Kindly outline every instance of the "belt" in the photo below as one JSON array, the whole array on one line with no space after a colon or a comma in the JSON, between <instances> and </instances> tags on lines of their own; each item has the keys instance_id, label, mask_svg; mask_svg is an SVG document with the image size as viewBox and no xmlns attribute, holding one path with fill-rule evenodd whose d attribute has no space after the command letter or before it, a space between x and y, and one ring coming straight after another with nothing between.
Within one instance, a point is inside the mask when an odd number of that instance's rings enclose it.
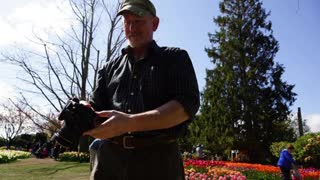
<instances>
[{"instance_id":1,"label":"belt","mask_svg":"<svg viewBox=\"0 0 320 180\"><path fill-rule=\"evenodd\" d=\"M124 149L135 149L142 148L158 144L168 144L176 142L178 140L174 137L166 136L146 137L137 137L130 135L121 135L123 136L119 136L109 139L112 143L119 145Z\"/></svg>"}]
</instances>

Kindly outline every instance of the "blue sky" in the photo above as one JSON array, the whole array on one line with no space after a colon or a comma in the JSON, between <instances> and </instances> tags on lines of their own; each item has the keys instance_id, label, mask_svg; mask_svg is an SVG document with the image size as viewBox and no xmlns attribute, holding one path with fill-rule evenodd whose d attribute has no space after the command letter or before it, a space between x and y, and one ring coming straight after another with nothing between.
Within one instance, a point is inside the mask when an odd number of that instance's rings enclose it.
<instances>
[{"instance_id":1,"label":"blue sky","mask_svg":"<svg viewBox=\"0 0 320 180\"><path fill-rule=\"evenodd\" d=\"M283 80L291 84L295 84L294 92L298 94L296 102L291 108L293 113L297 113L297 108L301 106L303 118L308 120L307 122L313 131L320 131L320 97L318 92L320 92L320 83L318 79L320 76L320 61L319 57L320 47L319 43L320 41L320 0L283 0L279 1L273 0L265 0L262 5L266 10L272 12L268 19L272 21L274 34L275 38L279 41L280 49L274 61L284 65L285 69ZM169 0L153 0L156 6L161 20L159 31L155 35L155 39L162 45L170 45L182 47L188 51L195 67L200 89L204 88L205 82L205 69L213 67L203 48L210 46L208 38L208 32L213 33L218 28L213 22L213 17L219 16L219 1L213 0L189 1L177 0L173 1Z\"/></svg>"},{"instance_id":2,"label":"blue sky","mask_svg":"<svg viewBox=\"0 0 320 180\"><path fill-rule=\"evenodd\" d=\"M320 84L318 79L320 72L318 69L320 66L319 56L320 48L319 44L320 40L320 0L263 0L263 7L268 11L272 11L268 19L272 21L274 34L275 38L279 41L280 49L274 61L284 65L285 69L283 80L295 85L294 91L298 94L297 99L292 109L295 114L297 107L301 107L303 117L307 122L313 131L320 131L320 97L318 93L320 90ZM166 46L176 46L187 50L193 62L196 72L200 89L202 90L205 84L205 69L214 67L204 50L204 48L209 46L208 33L213 33L217 28L213 22L213 18L219 14L219 0L152 0L157 9L157 13L160 18L160 25L153 38L161 45ZM68 27L66 23L62 21L63 17L59 17L54 9L54 1L36 0L24 1L12 0L1 4L0 11L0 49L7 46L13 42L22 41L20 37L24 36L28 36L28 32L32 32L32 27L23 22L29 21L41 28L45 28L50 27L50 24L58 24L64 27ZM0 79L0 97L6 97L11 96L14 91L13 86L19 82L16 78L17 74L16 69L10 66L1 64Z\"/></svg>"}]
</instances>

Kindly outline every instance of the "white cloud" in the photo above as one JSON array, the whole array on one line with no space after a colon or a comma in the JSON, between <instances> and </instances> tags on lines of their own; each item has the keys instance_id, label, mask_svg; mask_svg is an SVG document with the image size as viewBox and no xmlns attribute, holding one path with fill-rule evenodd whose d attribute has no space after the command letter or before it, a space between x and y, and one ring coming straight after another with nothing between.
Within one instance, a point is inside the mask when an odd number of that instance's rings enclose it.
<instances>
[{"instance_id":1,"label":"white cloud","mask_svg":"<svg viewBox=\"0 0 320 180\"><path fill-rule=\"evenodd\" d=\"M61 35L64 29L69 27L71 22L71 12L68 6L67 1L46 1L39 0L35 1L31 1L17 8L12 8L11 11L4 15L0 16L0 46L2 46L14 43L28 43L30 39L34 39L34 33L46 40L48 39L51 33L56 33Z\"/></svg>"},{"instance_id":2,"label":"white cloud","mask_svg":"<svg viewBox=\"0 0 320 180\"><path fill-rule=\"evenodd\" d=\"M20 35L18 34L17 34L13 28L6 22L5 21L1 16L0 18L0 37L1 41L0 42L0 46L3 45L10 43L11 43L16 40L14 39L18 39L21 37L17 37Z\"/></svg>"},{"instance_id":3,"label":"white cloud","mask_svg":"<svg viewBox=\"0 0 320 180\"><path fill-rule=\"evenodd\" d=\"M307 115L305 119L307 120L307 124L310 128L312 133L313 132L320 132L320 114L309 114L311 115Z\"/></svg>"},{"instance_id":4,"label":"white cloud","mask_svg":"<svg viewBox=\"0 0 320 180\"><path fill-rule=\"evenodd\" d=\"M10 87L10 85L6 83L1 81L0 84L0 102L1 102L7 99L12 96L12 94L14 91L12 87L11 85Z\"/></svg>"}]
</instances>

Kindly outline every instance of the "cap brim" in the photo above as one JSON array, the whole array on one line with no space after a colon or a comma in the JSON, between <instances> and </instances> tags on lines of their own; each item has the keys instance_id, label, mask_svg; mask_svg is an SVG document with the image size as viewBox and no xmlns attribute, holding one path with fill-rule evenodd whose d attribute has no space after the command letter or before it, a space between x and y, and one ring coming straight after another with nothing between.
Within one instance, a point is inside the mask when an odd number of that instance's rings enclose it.
<instances>
[{"instance_id":1,"label":"cap brim","mask_svg":"<svg viewBox=\"0 0 320 180\"><path fill-rule=\"evenodd\" d=\"M122 15L123 15L123 13L128 11L136 15L140 16L144 16L150 13L144 9L141 8L134 5L127 4L129 5L126 5L123 7L121 9L117 14L117 16Z\"/></svg>"}]
</instances>

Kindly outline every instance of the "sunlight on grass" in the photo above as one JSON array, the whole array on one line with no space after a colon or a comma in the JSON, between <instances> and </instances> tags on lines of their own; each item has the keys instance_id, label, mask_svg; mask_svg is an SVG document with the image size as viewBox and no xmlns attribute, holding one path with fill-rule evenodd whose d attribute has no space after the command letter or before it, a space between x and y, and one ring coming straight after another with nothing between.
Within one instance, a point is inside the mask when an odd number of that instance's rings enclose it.
<instances>
[{"instance_id":1,"label":"sunlight on grass","mask_svg":"<svg viewBox=\"0 0 320 180\"><path fill-rule=\"evenodd\" d=\"M89 163L64 162L58 162L51 159L32 159L34 158L26 160L20 160L17 162L6 164L0 165L0 180L26 180L58 179L64 179L68 180L75 179L79 180L85 179L89 179Z\"/></svg>"}]
</instances>

